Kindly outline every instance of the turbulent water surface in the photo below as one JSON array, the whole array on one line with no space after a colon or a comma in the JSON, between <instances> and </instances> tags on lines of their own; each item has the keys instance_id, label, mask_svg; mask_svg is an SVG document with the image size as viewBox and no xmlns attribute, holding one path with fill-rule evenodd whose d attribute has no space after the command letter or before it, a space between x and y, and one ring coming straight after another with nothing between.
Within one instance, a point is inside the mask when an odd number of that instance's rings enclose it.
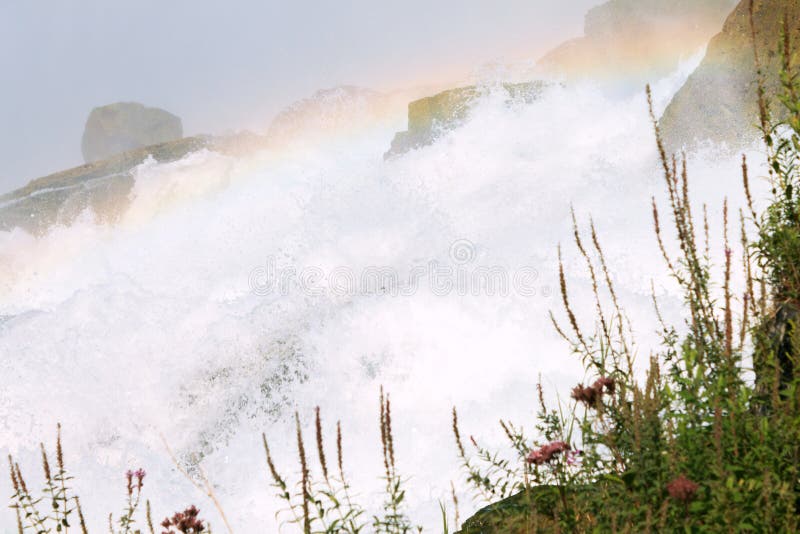
<instances>
[{"instance_id":1,"label":"turbulent water surface","mask_svg":"<svg viewBox=\"0 0 800 534\"><path fill-rule=\"evenodd\" d=\"M651 279L673 317L679 299L666 274L651 232L649 197L661 198L661 179L644 95L610 98L590 86L553 86L533 105L510 106L490 95L482 100L468 123L430 146L384 162L382 156L397 126L397 119L315 147L238 159L202 151L163 166L147 162L137 169L132 203L115 226L95 224L89 212L73 224L35 238L20 230L0 233L0 446L23 460L33 481L38 478L35 445L53 438L57 420L63 423L67 459L87 510L101 525L108 512L122 509L124 470L142 466L149 472L144 489L159 517L193 501L220 527L209 501L176 472L161 440L162 435L182 461L199 457L235 527L244 532L263 521L277 529L260 439L263 430L272 441L276 461L289 473L297 472L292 415L296 409L307 423L319 404L332 448L335 419L342 419L346 464L362 501L373 507L379 500L381 464L378 419L379 385L391 393L399 470L409 477L409 509L416 521L436 529L439 499L447 499L451 480L461 484L450 427L450 406L459 406L464 432L500 444L496 420L504 416L531 428L536 383L540 375L550 399L584 378L579 364L553 330L546 312L559 309L556 246L563 243L573 303L583 319L591 321L590 287L571 240L570 204L583 224L592 215L607 251L613 277L640 338L640 358L647 357L655 325L649 297ZM710 201L712 225L720 221L721 190L738 199L737 159L704 153L693 155L691 167L696 198ZM461 283L480 268L510 276L508 291ZM657 105L661 110L690 67L656 85ZM433 266L452 269L452 287L411 276ZM399 287L384 279L361 286L362 273L398 273ZM462 516L475 509L465 489L462 493ZM281 284L268 285L272 274L283 276Z\"/></svg>"}]
</instances>

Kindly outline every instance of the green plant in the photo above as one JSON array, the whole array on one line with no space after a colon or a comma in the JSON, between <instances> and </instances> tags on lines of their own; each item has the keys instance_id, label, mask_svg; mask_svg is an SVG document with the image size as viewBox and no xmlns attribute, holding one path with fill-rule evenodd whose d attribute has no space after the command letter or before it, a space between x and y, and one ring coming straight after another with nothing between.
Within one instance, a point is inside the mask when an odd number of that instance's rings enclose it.
<instances>
[{"instance_id":1,"label":"green plant","mask_svg":"<svg viewBox=\"0 0 800 534\"><path fill-rule=\"evenodd\" d=\"M556 329L568 341L594 381L590 386L576 385L570 405L549 411L541 404L538 431L545 444L539 446L502 423L518 460L512 465L479 448L477 457L487 469L478 468L465 453L454 418L457 449L469 481L482 494L500 488L503 499L465 523L464 532L607 531L796 531L798 527L800 436L800 334L795 327L800 313L800 85L788 32L783 32L781 52L783 60L781 102L787 111L785 120L773 122L762 83L758 92L762 132L767 150L772 198L764 214L758 215L752 202L746 159L742 167L748 214L739 213L743 290L734 296L731 279L734 266L727 201L723 202L723 255L716 264L711 254L707 209L698 217L692 207L686 158L667 155L651 110L665 180L670 218L681 251L675 258L668 253L660 209L653 200L654 231L668 269L683 291L687 322L681 329L661 322L661 347L650 356L646 370L637 373L635 347L628 321L619 302L593 222L589 224L589 238L586 242L573 215L575 245L587 268L595 295L595 323L592 330L580 327L570 302L562 265L560 275L566 328L553 318ZM576 450L577 441L583 454L576 470L562 456L544 455L557 443L560 451ZM527 443L530 451L526 462L546 466L546 479L536 473L531 484L530 470L520 462ZM751 225L758 233L752 244L747 234ZM520 491L509 497L506 487ZM654 296L655 312L662 319Z\"/></svg>"},{"instance_id":2,"label":"green plant","mask_svg":"<svg viewBox=\"0 0 800 534\"><path fill-rule=\"evenodd\" d=\"M315 428L316 446L320 474L315 478L309 465L299 415L295 415L298 456L300 468L300 478L294 491L278 471L269 448L266 436L262 436L269 471L278 496L287 506L278 515L288 516L287 522L295 525L308 534L314 532L335 533L342 532L355 534L364 531L367 525L362 518L365 509L353 500L343 466L343 448L341 426L337 421L336 432L337 474L330 472L326 456L319 408L315 409ZM385 471L385 499L379 515L374 515L371 522L372 532L391 534L404 534L414 530L403 508L405 497L404 481L396 468L390 398L380 390L380 425L383 460Z\"/></svg>"},{"instance_id":3,"label":"green plant","mask_svg":"<svg viewBox=\"0 0 800 534\"><path fill-rule=\"evenodd\" d=\"M89 534L79 497L72 494L68 483L73 479L66 471L61 436L61 424L57 427L56 450L56 470L52 469L50 459L43 444L40 444L44 485L40 497L30 490L18 463L9 455L8 459L10 475L13 491L10 508L15 510L18 534L24 534L28 529L38 534L69 533L70 528L77 528L81 534ZM111 534L142 534L143 530L136 527L136 517L146 474L143 469L126 471L126 505L119 519L115 522L112 513L108 517L108 529ZM198 518L199 511L192 505L184 511L164 520L161 524L165 529L164 534L194 534L201 533L212 534L211 529ZM148 534L155 534L152 518L150 502L146 500L145 522ZM77 527L73 523L73 514L77 515Z\"/></svg>"},{"instance_id":4,"label":"green plant","mask_svg":"<svg viewBox=\"0 0 800 534\"><path fill-rule=\"evenodd\" d=\"M30 491L19 465L10 454L8 458L11 481L13 490L11 508L16 511L18 529L20 533L29 528L38 533L67 532L71 526L70 517L77 511L81 531L85 534L86 529L78 496L70 496L68 483L72 478L67 474L64 464L60 425L58 425L56 444L56 470L53 472L44 444L40 444L43 471L45 480L42 496L38 497ZM45 512L40 510L40 506L48 510Z\"/></svg>"}]
</instances>

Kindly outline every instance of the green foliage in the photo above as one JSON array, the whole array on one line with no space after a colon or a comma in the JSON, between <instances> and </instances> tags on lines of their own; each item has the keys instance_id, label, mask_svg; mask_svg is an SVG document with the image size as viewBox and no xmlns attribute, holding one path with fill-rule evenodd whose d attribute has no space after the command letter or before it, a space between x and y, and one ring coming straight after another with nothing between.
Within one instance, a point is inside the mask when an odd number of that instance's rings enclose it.
<instances>
[{"instance_id":1,"label":"green foliage","mask_svg":"<svg viewBox=\"0 0 800 534\"><path fill-rule=\"evenodd\" d=\"M590 329L580 326L571 304L559 248L560 286L566 321L552 323L582 362L591 383L575 385L569 401L548 408L540 385L534 440L521 427L501 419L500 424L510 446L503 452L492 452L471 436L469 453L464 444L455 407L452 416L452 430L466 481L488 506L461 525L462 534L555 532L797 532L800 528L800 330L795 327L800 321L800 84L788 32L782 38L781 104L787 111L773 122L762 81L759 85L760 127L766 146L772 195L768 208L758 215L751 200L747 161L742 166L748 213L739 212L741 261L732 256L728 203L723 203L723 254L716 263L710 252L707 209L698 218L690 201L687 162L668 155L653 117L668 199L667 214L681 250L676 258L667 252L660 209L653 200L654 231L666 265L684 293L686 324L679 328L662 321L656 297L652 297L661 326L661 343L641 368L630 322L618 298L594 223L584 235L573 213L575 247L586 266L594 291L595 320ZM405 511L406 485L396 466L390 400L381 390L379 419L384 468L384 498L380 511L367 520L365 509L354 501L344 470L341 427L336 427L336 469L329 469L318 407L315 422L318 469L311 469L297 414L296 436L300 475L294 485L278 472L264 436L267 465L278 497L286 505L277 517L305 533L362 533L407 534L416 530ZM78 498L71 496L59 431L56 450L57 470L52 470L44 446L41 454L46 483L40 497L30 492L19 466L9 457L13 494L10 500L21 532L51 533L86 528ZM135 534L144 471L127 473L127 506L116 524L109 515L110 532ZM208 532L193 506L161 523L170 532ZM741 268L744 287L737 295L732 288L733 268ZM443 533L450 530L446 506L440 502ZM224 518L209 483L204 477L205 489ZM148 502L145 525L154 533ZM459 527L457 498L454 490L455 526Z\"/></svg>"},{"instance_id":2,"label":"green foliage","mask_svg":"<svg viewBox=\"0 0 800 534\"><path fill-rule=\"evenodd\" d=\"M800 81L793 63L788 35L782 36L784 121L772 122L762 89L759 105L773 197L765 212L758 216L751 201L746 160L742 167L750 217L740 216L744 289L739 296L731 292L733 260L729 237L728 205L724 203L724 255L718 263L721 273L715 277L705 206L700 220L692 210L686 161L667 156L653 116L668 196L669 214L681 250L677 259L670 256L662 238L663 228L658 206L653 202L654 229L667 267L683 291L687 318L684 330L662 323L661 348L651 356L645 373L635 372L635 350L627 319L617 298L593 224L588 248L576 222L574 240L594 285L596 319L590 336L579 325L570 304L562 267L561 288L567 328L554 324L597 381L591 386L576 385L570 404L557 411L540 406L538 434L545 445L524 457L525 444L537 443L507 430L512 450L518 452L516 464L497 461L497 455L479 449L476 456L465 455L456 423L454 429L458 449L470 483L493 504L466 522L462 533L516 532L717 531L753 532L798 530L800 494L800 332L794 328L800 318ZM539 451L562 440L583 450L580 463L570 463L568 455L543 457ZM758 238L750 244L747 227L754 227ZM499 503L490 498L500 488Z\"/></svg>"},{"instance_id":3,"label":"green foliage","mask_svg":"<svg viewBox=\"0 0 800 534\"><path fill-rule=\"evenodd\" d=\"M770 107L764 100L764 92L760 91L761 128L767 151L773 199L766 211L758 220L758 240L755 244L758 261L778 301L800 301L800 269L796 261L800 254L800 149L800 82L796 68L792 63L792 46L784 25L781 54L783 68L780 77L784 90L779 99L786 112L786 119L775 123L771 121Z\"/></svg>"},{"instance_id":4,"label":"green foliage","mask_svg":"<svg viewBox=\"0 0 800 534\"><path fill-rule=\"evenodd\" d=\"M36 496L29 488L18 464L9 455L8 460L13 492L10 507L16 511L18 530L21 533L29 529L38 534L43 533L67 532L71 526L70 519L76 511L80 521L80 526L85 533L83 517L78 498L70 496L68 485L72 477L68 475L64 466L63 453L61 442L61 429L59 424L56 445L56 469L53 470L44 445L40 444L43 470L45 481L41 496Z\"/></svg>"},{"instance_id":5,"label":"green foliage","mask_svg":"<svg viewBox=\"0 0 800 534\"><path fill-rule=\"evenodd\" d=\"M330 472L325 450L320 413L320 409L316 408L315 429L316 447L320 473L315 477L310 468L301 429L299 414L295 416L300 475L297 491L293 491L276 467L265 436L263 440L269 470L278 498L284 502L285 508L278 513L278 519L295 526L306 534L317 533L343 533L356 534L367 531L385 534L405 534L422 529L414 527L404 511L405 496L404 480L397 471L392 426L391 404L388 396L381 389L380 398L380 427L384 469L384 501L379 513L373 516L368 529L363 517L365 513L364 508L353 499L343 466L343 443L340 423L336 424L336 473Z\"/></svg>"},{"instance_id":6,"label":"green foliage","mask_svg":"<svg viewBox=\"0 0 800 534\"><path fill-rule=\"evenodd\" d=\"M87 534L88 531L78 495L72 495L69 483L73 478L66 472L61 437L61 427L59 424L56 444L55 469L51 468L51 463L44 445L40 443L44 484L40 497L30 490L19 466L10 455L8 459L10 476L13 490L10 507L16 513L18 534L23 534L28 531L40 534L69 533L71 528L76 532ZM145 523L147 527L146 531L136 526L136 519L146 474L143 468L125 473L126 485L126 505L119 519L115 522L113 514L108 515L108 531L112 534L155 534L151 513L150 501L146 501ZM166 519L160 524L164 527L163 534L212 534L210 526L198 517L199 511L193 506Z\"/></svg>"}]
</instances>

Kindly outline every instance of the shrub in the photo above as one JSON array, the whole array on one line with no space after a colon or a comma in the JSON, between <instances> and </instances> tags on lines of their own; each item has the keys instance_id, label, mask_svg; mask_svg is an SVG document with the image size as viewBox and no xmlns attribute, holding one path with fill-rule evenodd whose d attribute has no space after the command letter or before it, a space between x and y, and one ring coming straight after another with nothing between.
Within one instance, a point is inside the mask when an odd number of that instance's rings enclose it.
<instances>
[{"instance_id":1,"label":"shrub","mask_svg":"<svg viewBox=\"0 0 800 534\"><path fill-rule=\"evenodd\" d=\"M788 34L782 36L783 92L779 100L788 111L786 120L773 122L764 90L759 90L760 124L767 151L772 198L764 214L758 215L752 205L746 159L741 163L748 213L739 212L739 233L744 254L740 261L745 287L740 295L732 294L733 263L727 200L723 204L724 255L715 264L710 256L709 231L705 206L700 219L691 206L686 158L666 155L654 115L653 120L667 191L668 211L680 249L679 257L670 257L664 244L662 214L653 200L654 231L668 269L682 289L687 317L684 332L661 321L661 344L641 377L636 374L630 323L619 303L594 225L590 223L588 241L575 223L574 242L593 284L597 312L591 330L579 325L571 306L562 265L560 275L565 323L552 322L597 381L587 387L579 383L572 391L572 404L549 410L541 402L538 429L542 439L535 448L508 423L500 422L518 458L514 466L477 446L475 456L466 456L454 412L455 442L469 481L479 494L503 498L465 523L464 532L607 531L797 531L800 491L798 483L800 452L800 369L797 364L800 334L795 328L800 312L800 86ZM748 236L752 227L758 235L751 244Z\"/></svg>"}]
</instances>

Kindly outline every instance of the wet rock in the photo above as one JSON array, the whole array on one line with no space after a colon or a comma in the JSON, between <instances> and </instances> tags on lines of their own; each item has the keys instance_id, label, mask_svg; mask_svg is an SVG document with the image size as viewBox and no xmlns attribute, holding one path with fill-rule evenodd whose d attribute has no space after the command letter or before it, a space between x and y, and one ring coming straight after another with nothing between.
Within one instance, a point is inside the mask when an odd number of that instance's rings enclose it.
<instances>
[{"instance_id":1,"label":"wet rock","mask_svg":"<svg viewBox=\"0 0 800 534\"><path fill-rule=\"evenodd\" d=\"M120 102L92 109L85 126L82 141L83 160L88 163L109 158L120 153L152 145L159 144L183 138L182 122L180 118L162 109L147 107L139 103L131 102Z\"/></svg>"}]
</instances>

